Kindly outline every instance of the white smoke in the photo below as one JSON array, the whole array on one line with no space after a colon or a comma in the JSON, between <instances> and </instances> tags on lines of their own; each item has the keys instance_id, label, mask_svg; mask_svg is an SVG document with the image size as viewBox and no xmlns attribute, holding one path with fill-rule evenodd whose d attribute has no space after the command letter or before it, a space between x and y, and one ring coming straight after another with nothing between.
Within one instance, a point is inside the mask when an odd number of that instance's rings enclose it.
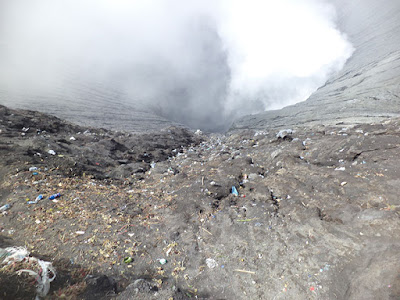
<instances>
[{"instance_id":1,"label":"white smoke","mask_svg":"<svg viewBox=\"0 0 400 300\"><path fill-rule=\"evenodd\" d=\"M325 82L331 73L340 70L352 53L353 49L343 34L338 31L335 26L335 9L325 1L313 0L282 0L278 1L238 0L225 0L223 12L218 28L227 50L231 76L229 98L232 107L236 108L245 99L252 101L260 101L266 109L275 109L304 100L321 85Z\"/></svg>"},{"instance_id":2,"label":"white smoke","mask_svg":"<svg viewBox=\"0 0 400 300\"><path fill-rule=\"evenodd\" d=\"M328 79L332 73L341 69L353 50L346 38L336 27L335 8L325 0L287 0L273 1L251 0L169 0L19 0L7 1L3 0L0 5L0 89L9 93L20 93L42 95L62 101L78 98L84 101L91 101L95 89L98 101L122 101L148 107L166 117L192 126L211 130L226 128L235 117L268 109L275 109L304 100ZM109 96L108 90L116 91ZM113 98L118 93L119 99Z\"/></svg>"}]
</instances>

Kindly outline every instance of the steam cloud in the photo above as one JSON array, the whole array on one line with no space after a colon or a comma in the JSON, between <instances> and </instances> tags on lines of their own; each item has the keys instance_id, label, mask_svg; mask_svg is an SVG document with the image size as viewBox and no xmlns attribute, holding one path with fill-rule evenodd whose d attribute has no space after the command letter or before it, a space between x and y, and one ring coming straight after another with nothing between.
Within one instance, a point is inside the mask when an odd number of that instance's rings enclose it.
<instances>
[{"instance_id":1,"label":"steam cloud","mask_svg":"<svg viewBox=\"0 0 400 300\"><path fill-rule=\"evenodd\" d=\"M80 101L94 101L100 99L116 105L120 102L131 103L138 107L146 107L163 116L190 126L207 130L221 130L226 128L235 117L270 109L276 109L304 100L327 80L328 76L341 69L354 50L346 38L336 27L335 8L325 0L287 0L273 1L251 0L169 0L16 0L0 2L0 90L18 94L23 89L25 93L51 97L57 102L79 97Z\"/></svg>"}]
</instances>

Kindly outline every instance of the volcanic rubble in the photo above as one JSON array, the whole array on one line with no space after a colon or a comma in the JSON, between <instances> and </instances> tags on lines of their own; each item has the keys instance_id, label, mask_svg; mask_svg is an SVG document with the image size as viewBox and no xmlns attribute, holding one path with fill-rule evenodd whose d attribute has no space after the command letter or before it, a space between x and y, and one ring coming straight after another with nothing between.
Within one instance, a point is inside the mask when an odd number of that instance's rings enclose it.
<instances>
[{"instance_id":1,"label":"volcanic rubble","mask_svg":"<svg viewBox=\"0 0 400 300\"><path fill-rule=\"evenodd\" d=\"M221 134L205 134L178 127L171 127L158 132L139 134L80 127L51 116L32 111L12 110L0 105L0 205L11 205L0 214L0 247L26 247L31 256L51 262L57 272L46 299L349 299L400 299L400 200L398 196L400 183L400 119L393 119L381 124L363 124L327 126L309 126L261 131L243 130ZM38 281L27 273L17 274L20 269L39 269L29 259L0 266L0 299L34 299ZM30 204L40 193L44 199ZM60 197L50 200L49 195L60 193Z\"/></svg>"}]
</instances>

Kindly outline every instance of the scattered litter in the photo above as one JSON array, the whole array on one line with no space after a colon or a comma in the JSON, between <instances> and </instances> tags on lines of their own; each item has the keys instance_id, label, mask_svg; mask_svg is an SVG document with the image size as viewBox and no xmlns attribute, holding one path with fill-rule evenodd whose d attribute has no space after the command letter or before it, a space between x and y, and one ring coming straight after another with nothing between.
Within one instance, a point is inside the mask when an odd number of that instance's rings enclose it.
<instances>
[{"instance_id":1,"label":"scattered litter","mask_svg":"<svg viewBox=\"0 0 400 300\"><path fill-rule=\"evenodd\" d=\"M232 194L236 196L238 196L239 195L237 190L235 186L232 186L231 191Z\"/></svg>"},{"instance_id":2,"label":"scattered litter","mask_svg":"<svg viewBox=\"0 0 400 300\"><path fill-rule=\"evenodd\" d=\"M197 129L195 133L197 135L202 135L202 131L199 129Z\"/></svg>"},{"instance_id":3,"label":"scattered litter","mask_svg":"<svg viewBox=\"0 0 400 300\"><path fill-rule=\"evenodd\" d=\"M130 257L126 257L124 260L124 263L128 264L132 262L133 260L133 258L129 256Z\"/></svg>"},{"instance_id":4,"label":"scattered litter","mask_svg":"<svg viewBox=\"0 0 400 300\"><path fill-rule=\"evenodd\" d=\"M312 141L310 140L312 139L308 138L301 143L303 144L301 145L306 146Z\"/></svg>"},{"instance_id":5,"label":"scattered litter","mask_svg":"<svg viewBox=\"0 0 400 300\"><path fill-rule=\"evenodd\" d=\"M62 195L59 193L55 193L57 194L54 194L50 196L49 197L50 200L54 200L54 199L59 197Z\"/></svg>"},{"instance_id":6,"label":"scattered litter","mask_svg":"<svg viewBox=\"0 0 400 300\"><path fill-rule=\"evenodd\" d=\"M344 181L345 182L341 182L341 184L339 185L344 186L348 183Z\"/></svg>"},{"instance_id":7,"label":"scattered litter","mask_svg":"<svg viewBox=\"0 0 400 300\"><path fill-rule=\"evenodd\" d=\"M1 264L5 264L9 265L16 262L21 262L26 259L28 259L30 264L35 261L40 269L40 272L36 272L32 270L26 269L18 270L16 273L19 275L24 272L30 274L28 275L34 276L37 282L37 288L36 290L37 294L36 298L37 300L41 297L45 297L48 293L50 289L50 283L55 279L56 275L55 269L53 267L51 262L47 262L33 257L29 257L29 253L26 248L20 247L10 247L6 248L0 248L0 258L4 258ZM52 275L52 277L49 276Z\"/></svg>"},{"instance_id":8,"label":"scattered litter","mask_svg":"<svg viewBox=\"0 0 400 300\"><path fill-rule=\"evenodd\" d=\"M85 231L76 231L76 233L77 235L81 235L85 234Z\"/></svg>"},{"instance_id":9,"label":"scattered litter","mask_svg":"<svg viewBox=\"0 0 400 300\"><path fill-rule=\"evenodd\" d=\"M289 135L290 135L295 132L291 129L285 129L280 131L279 131L276 136L278 138L279 138L283 139Z\"/></svg>"},{"instance_id":10,"label":"scattered litter","mask_svg":"<svg viewBox=\"0 0 400 300\"><path fill-rule=\"evenodd\" d=\"M158 259L158 260L161 265L165 265L167 262L167 260L165 259Z\"/></svg>"},{"instance_id":11,"label":"scattered litter","mask_svg":"<svg viewBox=\"0 0 400 300\"><path fill-rule=\"evenodd\" d=\"M77 139L75 137L71 136L70 139L71 141L75 141Z\"/></svg>"},{"instance_id":12,"label":"scattered litter","mask_svg":"<svg viewBox=\"0 0 400 300\"><path fill-rule=\"evenodd\" d=\"M346 168L344 167L338 167L334 169L337 171L345 171Z\"/></svg>"},{"instance_id":13,"label":"scattered litter","mask_svg":"<svg viewBox=\"0 0 400 300\"><path fill-rule=\"evenodd\" d=\"M257 274L255 272L251 271L236 269L233 271L238 272L250 274Z\"/></svg>"},{"instance_id":14,"label":"scattered litter","mask_svg":"<svg viewBox=\"0 0 400 300\"><path fill-rule=\"evenodd\" d=\"M50 283L55 279L56 275L55 270L53 267L51 262L49 262L43 261L38 259L37 262L41 268L40 276L38 273L31 270L24 269L17 271L18 276L19 275L24 272L28 273L29 275L34 276L38 283L36 293L37 291L37 295L36 299L39 299L39 297L45 297L48 293L50 289ZM50 274L54 275L50 278Z\"/></svg>"},{"instance_id":15,"label":"scattered litter","mask_svg":"<svg viewBox=\"0 0 400 300\"><path fill-rule=\"evenodd\" d=\"M9 247L4 249L0 247L0 258L5 258L2 263L3 264L10 264L14 262L19 262L29 255L29 253L26 248L22 247Z\"/></svg>"},{"instance_id":16,"label":"scattered litter","mask_svg":"<svg viewBox=\"0 0 400 300\"><path fill-rule=\"evenodd\" d=\"M27 204L34 204L39 203L37 202L43 199L43 195L41 193L39 196L38 195L34 201L28 201Z\"/></svg>"},{"instance_id":17,"label":"scattered litter","mask_svg":"<svg viewBox=\"0 0 400 300\"><path fill-rule=\"evenodd\" d=\"M150 165L151 168L155 168L156 164L155 162L151 162Z\"/></svg>"},{"instance_id":18,"label":"scattered litter","mask_svg":"<svg viewBox=\"0 0 400 300\"><path fill-rule=\"evenodd\" d=\"M48 153L52 155L56 155L56 152L53 150L49 150Z\"/></svg>"},{"instance_id":19,"label":"scattered litter","mask_svg":"<svg viewBox=\"0 0 400 300\"><path fill-rule=\"evenodd\" d=\"M38 170L38 168L36 167L30 167L29 170L30 172Z\"/></svg>"},{"instance_id":20,"label":"scattered litter","mask_svg":"<svg viewBox=\"0 0 400 300\"><path fill-rule=\"evenodd\" d=\"M0 211L3 212L9 209L11 206L10 204L6 204L0 207Z\"/></svg>"},{"instance_id":21,"label":"scattered litter","mask_svg":"<svg viewBox=\"0 0 400 300\"><path fill-rule=\"evenodd\" d=\"M28 132L30 128L23 127L22 130L24 132Z\"/></svg>"},{"instance_id":22,"label":"scattered litter","mask_svg":"<svg viewBox=\"0 0 400 300\"><path fill-rule=\"evenodd\" d=\"M310 291L315 291L315 287L311 286L310 289Z\"/></svg>"},{"instance_id":23,"label":"scattered litter","mask_svg":"<svg viewBox=\"0 0 400 300\"><path fill-rule=\"evenodd\" d=\"M330 266L331 265L327 264L323 267L325 268L321 268L320 271L321 272L325 271L329 271L330 267Z\"/></svg>"},{"instance_id":24,"label":"scattered litter","mask_svg":"<svg viewBox=\"0 0 400 300\"><path fill-rule=\"evenodd\" d=\"M217 262L213 259L212 258L208 258L206 259L206 263L208 267L208 268L212 269L218 266Z\"/></svg>"}]
</instances>

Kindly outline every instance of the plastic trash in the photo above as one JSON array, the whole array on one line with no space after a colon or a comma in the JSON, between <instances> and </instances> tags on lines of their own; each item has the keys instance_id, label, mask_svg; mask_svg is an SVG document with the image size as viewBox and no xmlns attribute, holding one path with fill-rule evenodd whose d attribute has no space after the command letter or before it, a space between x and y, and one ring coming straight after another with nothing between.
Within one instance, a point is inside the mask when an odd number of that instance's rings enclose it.
<instances>
[{"instance_id":1,"label":"plastic trash","mask_svg":"<svg viewBox=\"0 0 400 300\"><path fill-rule=\"evenodd\" d=\"M162 265L165 265L167 262L167 260L165 259L159 259L159 263Z\"/></svg>"},{"instance_id":2,"label":"plastic trash","mask_svg":"<svg viewBox=\"0 0 400 300\"><path fill-rule=\"evenodd\" d=\"M27 258L30 262L35 261L41 269L39 273L28 269L24 269L17 271L18 276L19 275L24 272L30 274L28 275L34 276L37 282L37 286L36 293L37 291L36 299L39 300L39 297L45 297L48 293L50 289L50 283L54 280L56 276L56 272L51 262L44 261L33 257L29 257L29 253L26 248L22 247L9 247L7 248L0 248L0 258L5 258L0 264L10 264L14 262L20 262Z\"/></svg>"},{"instance_id":3,"label":"plastic trash","mask_svg":"<svg viewBox=\"0 0 400 300\"><path fill-rule=\"evenodd\" d=\"M71 136L70 139L71 141L75 141L77 139L75 137Z\"/></svg>"},{"instance_id":4,"label":"plastic trash","mask_svg":"<svg viewBox=\"0 0 400 300\"><path fill-rule=\"evenodd\" d=\"M132 262L133 260L133 258L129 256L130 257L126 257L124 260L124 263L128 264Z\"/></svg>"},{"instance_id":5,"label":"plastic trash","mask_svg":"<svg viewBox=\"0 0 400 300\"><path fill-rule=\"evenodd\" d=\"M22 247L8 247L4 249L0 248L0 258L4 258L2 264L10 264L14 262L19 262L29 255L29 253L26 248Z\"/></svg>"},{"instance_id":6,"label":"plastic trash","mask_svg":"<svg viewBox=\"0 0 400 300\"><path fill-rule=\"evenodd\" d=\"M279 131L276 135L277 138L279 138L283 139L289 135L293 134L295 132L291 129L286 129Z\"/></svg>"},{"instance_id":7,"label":"plastic trash","mask_svg":"<svg viewBox=\"0 0 400 300\"><path fill-rule=\"evenodd\" d=\"M33 201L28 201L27 204L34 204L39 203L37 202L43 199L43 195L41 194Z\"/></svg>"},{"instance_id":8,"label":"plastic trash","mask_svg":"<svg viewBox=\"0 0 400 300\"><path fill-rule=\"evenodd\" d=\"M50 196L49 197L50 200L52 200L61 196L61 194L59 193L55 193L57 194L54 194Z\"/></svg>"},{"instance_id":9,"label":"plastic trash","mask_svg":"<svg viewBox=\"0 0 400 300\"><path fill-rule=\"evenodd\" d=\"M35 171L39 168L35 167L30 167L29 170L30 172Z\"/></svg>"},{"instance_id":10,"label":"plastic trash","mask_svg":"<svg viewBox=\"0 0 400 300\"><path fill-rule=\"evenodd\" d=\"M11 206L10 204L6 204L0 207L0 211L3 212L9 209Z\"/></svg>"},{"instance_id":11,"label":"plastic trash","mask_svg":"<svg viewBox=\"0 0 400 300\"><path fill-rule=\"evenodd\" d=\"M207 258L206 261L206 265L207 263L208 268L212 269L218 266L218 264L215 260L211 258Z\"/></svg>"},{"instance_id":12,"label":"plastic trash","mask_svg":"<svg viewBox=\"0 0 400 300\"><path fill-rule=\"evenodd\" d=\"M48 153L52 155L56 155L56 152L53 150L49 150Z\"/></svg>"},{"instance_id":13,"label":"plastic trash","mask_svg":"<svg viewBox=\"0 0 400 300\"><path fill-rule=\"evenodd\" d=\"M44 261L43 261L39 259L37 261L41 269L40 275L36 272L32 270L24 269L17 271L18 276L19 275L24 272L28 273L29 275L34 276L37 281L37 290L36 288L37 295L36 299L41 299L38 297L45 297L48 293L50 289L50 283L55 279L56 275L55 269L53 268L52 263ZM50 279L50 274L52 274L52 276Z\"/></svg>"},{"instance_id":14,"label":"plastic trash","mask_svg":"<svg viewBox=\"0 0 400 300\"><path fill-rule=\"evenodd\" d=\"M231 191L232 194L236 196L238 196L239 195L237 190L235 186L232 186Z\"/></svg>"}]
</instances>

